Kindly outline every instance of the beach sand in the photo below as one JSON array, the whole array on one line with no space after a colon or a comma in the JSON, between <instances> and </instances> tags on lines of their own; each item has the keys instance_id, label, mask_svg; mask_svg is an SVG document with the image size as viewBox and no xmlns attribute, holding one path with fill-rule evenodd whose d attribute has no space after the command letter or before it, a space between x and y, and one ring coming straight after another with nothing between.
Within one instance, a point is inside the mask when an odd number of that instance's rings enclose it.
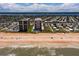
<instances>
[{"instance_id":1,"label":"beach sand","mask_svg":"<svg viewBox=\"0 0 79 59\"><path fill-rule=\"evenodd\" d=\"M7 32L9 33L4 32L0 32L0 47L30 47L28 46L33 47L48 47L61 48L71 48L71 47L75 48L79 48L79 33L35 33L37 34L31 33L11 33Z\"/></svg>"}]
</instances>

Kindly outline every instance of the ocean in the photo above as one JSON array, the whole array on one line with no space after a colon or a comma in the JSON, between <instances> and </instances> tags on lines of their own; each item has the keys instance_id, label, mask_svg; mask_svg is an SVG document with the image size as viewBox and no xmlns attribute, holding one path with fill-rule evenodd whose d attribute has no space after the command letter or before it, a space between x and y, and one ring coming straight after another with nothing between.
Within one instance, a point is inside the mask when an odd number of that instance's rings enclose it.
<instances>
[{"instance_id":1,"label":"ocean","mask_svg":"<svg viewBox=\"0 0 79 59\"><path fill-rule=\"evenodd\" d=\"M66 16L79 16L79 12L0 12L0 15L22 15L35 16L50 16L55 15L58 16L56 15L61 16L59 15Z\"/></svg>"}]
</instances>

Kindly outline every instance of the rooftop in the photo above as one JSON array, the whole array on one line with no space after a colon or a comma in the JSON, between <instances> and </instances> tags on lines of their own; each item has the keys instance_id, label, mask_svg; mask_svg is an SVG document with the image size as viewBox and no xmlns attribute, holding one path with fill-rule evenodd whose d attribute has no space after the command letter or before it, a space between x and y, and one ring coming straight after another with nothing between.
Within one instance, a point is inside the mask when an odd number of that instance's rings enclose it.
<instances>
[{"instance_id":1,"label":"rooftop","mask_svg":"<svg viewBox=\"0 0 79 59\"><path fill-rule=\"evenodd\" d=\"M31 18L23 18L25 19L21 19L20 21L27 21Z\"/></svg>"},{"instance_id":2,"label":"rooftop","mask_svg":"<svg viewBox=\"0 0 79 59\"><path fill-rule=\"evenodd\" d=\"M35 21L39 20L43 20L40 18L35 18Z\"/></svg>"}]
</instances>

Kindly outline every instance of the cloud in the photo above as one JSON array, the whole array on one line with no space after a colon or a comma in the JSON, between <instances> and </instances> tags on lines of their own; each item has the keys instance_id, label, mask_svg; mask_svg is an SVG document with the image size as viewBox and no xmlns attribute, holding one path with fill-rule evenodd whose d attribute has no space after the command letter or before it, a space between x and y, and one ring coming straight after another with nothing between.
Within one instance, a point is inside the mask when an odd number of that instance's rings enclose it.
<instances>
[{"instance_id":1,"label":"cloud","mask_svg":"<svg viewBox=\"0 0 79 59\"><path fill-rule=\"evenodd\" d=\"M25 4L21 3L23 4L19 3L0 3L0 11L4 11L5 9L5 11L14 12L76 12L74 11L79 12L79 3L61 3L59 4L55 3L57 4L53 3L49 4L45 3L47 4L43 3L23 3Z\"/></svg>"}]
</instances>

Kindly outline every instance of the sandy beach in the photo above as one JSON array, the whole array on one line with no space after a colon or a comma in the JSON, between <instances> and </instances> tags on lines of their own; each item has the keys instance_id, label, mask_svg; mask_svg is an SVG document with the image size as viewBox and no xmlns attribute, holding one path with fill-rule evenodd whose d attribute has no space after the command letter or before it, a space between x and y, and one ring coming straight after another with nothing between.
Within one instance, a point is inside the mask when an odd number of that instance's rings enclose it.
<instances>
[{"instance_id":1,"label":"sandy beach","mask_svg":"<svg viewBox=\"0 0 79 59\"><path fill-rule=\"evenodd\" d=\"M24 47L26 46L30 47L28 46L41 47L54 47L56 48L63 47L61 48L66 47L78 47L79 49L79 33L35 33L37 34L29 33L12 33L0 32L0 47L22 47L20 46Z\"/></svg>"}]
</instances>

